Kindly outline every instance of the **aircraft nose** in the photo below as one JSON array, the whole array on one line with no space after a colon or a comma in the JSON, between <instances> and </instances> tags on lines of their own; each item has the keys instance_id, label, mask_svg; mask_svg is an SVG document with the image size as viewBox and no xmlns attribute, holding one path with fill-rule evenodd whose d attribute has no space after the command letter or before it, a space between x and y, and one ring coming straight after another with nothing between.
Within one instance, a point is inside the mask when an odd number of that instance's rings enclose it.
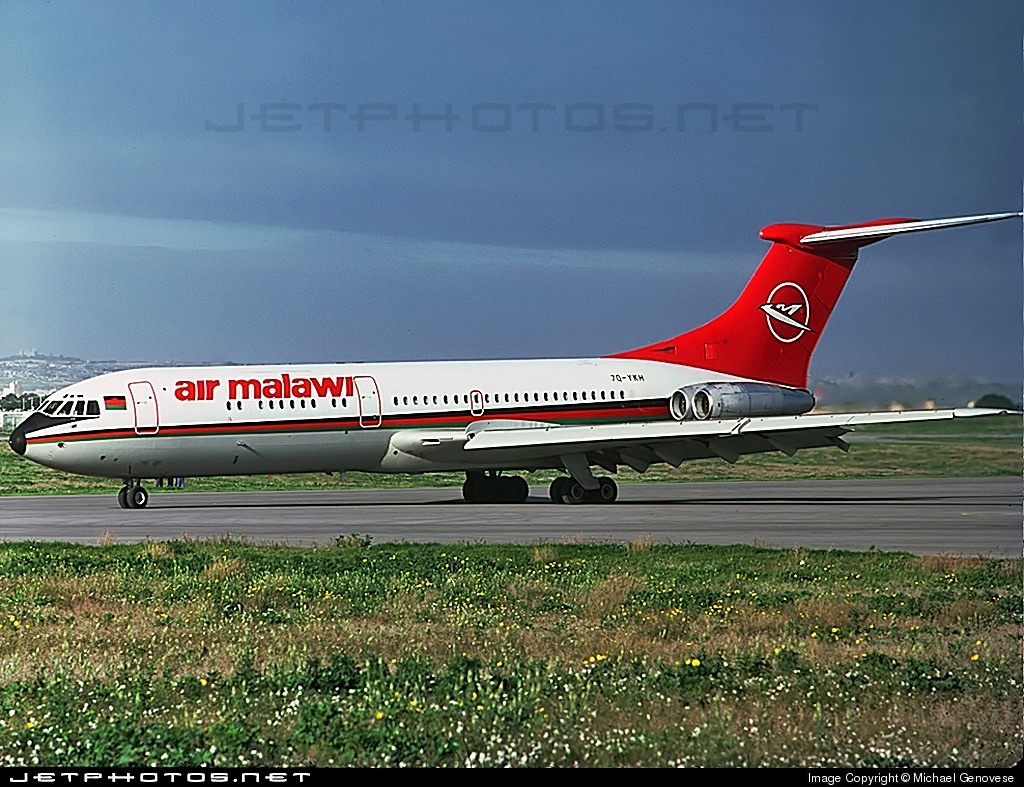
<instances>
[{"instance_id":1,"label":"aircraft nose","mask_svg":"<svg viewBox=\"0 0 1024 787\"><path fill-rule=\"evenodd\" d=\"M27 446L26 431L24 427L24 421L14 429L8 441L11 448L14 452L20 455L24 455Z\"/></svg>"},{"instance_id":2,"label":"aircraft nose","mask_svg":"<svg viewBox=\"0 0 1024 787\"><path fill-rule=\"evenodd\" d=\"M39 412L33 412L14 429L8 440L10 446L13 451L20 455L24 455L27 449L27 435L37 430L60 422Z\"/></svg>"}]
</instances>

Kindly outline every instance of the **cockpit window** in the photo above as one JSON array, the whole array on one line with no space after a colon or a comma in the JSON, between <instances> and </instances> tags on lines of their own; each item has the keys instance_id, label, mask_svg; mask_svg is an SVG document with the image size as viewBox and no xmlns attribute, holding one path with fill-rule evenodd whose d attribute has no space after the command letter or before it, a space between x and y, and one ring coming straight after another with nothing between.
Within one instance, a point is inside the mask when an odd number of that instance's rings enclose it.
<instances>
[{"instance_id":1,"label":"cockpit window","mask_svg":"<svg viewBox=\"0 0 1024 787\"><path fill-rule=\"evenodd\" d=\"M44 402L38 409L46 415L57 417L75 417L79 418L98 417L102 414L98 400L88 400L76 398Z\"/></svg>"}]
</instances>

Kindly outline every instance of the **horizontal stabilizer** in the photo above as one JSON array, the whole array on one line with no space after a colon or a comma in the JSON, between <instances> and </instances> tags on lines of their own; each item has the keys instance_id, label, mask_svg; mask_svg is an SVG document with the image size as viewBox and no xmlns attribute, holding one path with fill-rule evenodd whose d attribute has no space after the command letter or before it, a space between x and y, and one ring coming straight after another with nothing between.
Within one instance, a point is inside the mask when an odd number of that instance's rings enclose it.
<instances>
[{"instance_id":1,"label":"horizontal stabilizer","mask_svg":"<svg viewBox=\"0 0 1024 787\"><path fill-rule=\"evenodd\" d=\"M1024 214L1016 212L927 220L902 220L829 228L800 237L800 243L809 246L815 246L827 244L843 244L860 241L872 242L887 238L893 235L991 222L1020 217Z\"/></svg>"}]
</instances>

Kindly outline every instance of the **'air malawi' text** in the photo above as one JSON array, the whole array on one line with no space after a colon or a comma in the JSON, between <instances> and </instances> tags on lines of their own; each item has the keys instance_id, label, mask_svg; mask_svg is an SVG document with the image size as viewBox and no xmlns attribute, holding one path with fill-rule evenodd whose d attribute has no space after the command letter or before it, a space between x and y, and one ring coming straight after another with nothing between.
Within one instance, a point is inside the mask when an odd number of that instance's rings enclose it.
<instances>
[{"instance_id":1,"label":"'air malawi' text","mask_svg":"<svg viewBox=\"0 0 1024 787\"><path fill-rule=\"evenodd\" d=\"M326 377L317 378L293 377L288 374L282 374L280 378L252 379L227 379L227 399L278 399L353 396L355 388L355 378L350 376ZM215 390L221 385L221 380L184 380L175 382L175 397L180 401L208 401L213 399Z\"/></svg>"}]
</instances>

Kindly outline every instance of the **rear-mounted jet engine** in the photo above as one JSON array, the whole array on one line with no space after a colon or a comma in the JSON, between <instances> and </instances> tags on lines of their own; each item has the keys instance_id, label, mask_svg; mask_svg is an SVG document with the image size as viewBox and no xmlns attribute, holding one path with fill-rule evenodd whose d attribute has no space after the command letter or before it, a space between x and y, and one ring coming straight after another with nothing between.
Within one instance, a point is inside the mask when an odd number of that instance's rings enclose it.
<instances>
[{"instance_id":1,"label":"rear-mounted jet engine","mask_svg":"<svg viewBox=\"0 0 1024 787\"><path fill-rule=\"evenodd\" d=\"M743 417L804 414L814 407L814 398L810 391L757 383L727 383L723 382L689 386L676 390L669 399L669 409L672 417L678 420L702 420Z\"/></svg>"}]
</instances>

